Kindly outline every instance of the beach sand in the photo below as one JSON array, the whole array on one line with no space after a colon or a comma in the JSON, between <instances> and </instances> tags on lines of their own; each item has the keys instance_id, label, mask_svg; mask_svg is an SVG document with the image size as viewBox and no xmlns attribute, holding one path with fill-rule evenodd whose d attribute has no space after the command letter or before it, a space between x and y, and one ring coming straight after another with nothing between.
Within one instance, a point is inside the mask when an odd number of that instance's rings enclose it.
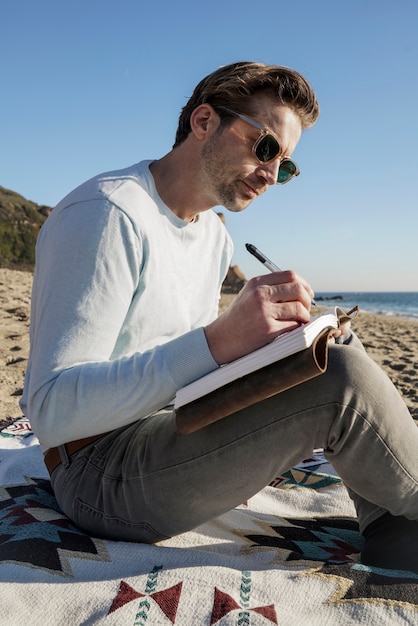
<instances>
[{"instance_id":1,"label":"beach sand","mask_svg":"<svg viewBox=\"0 0 418 626\"><path fill-rule=\"evenodd\" d=\"M29 347L29 323L32 276L30 272L0 268L0 424L4 425L22 416L18 401L22 392ZM361 339L370 355L385 371L401 393L414 419L418 420L418 321L411 321L403 318L372 314L362 312L352 323L352 327ZM230 293L222 296L221 311L236 297Z\"/></svg>"}]
</instances>

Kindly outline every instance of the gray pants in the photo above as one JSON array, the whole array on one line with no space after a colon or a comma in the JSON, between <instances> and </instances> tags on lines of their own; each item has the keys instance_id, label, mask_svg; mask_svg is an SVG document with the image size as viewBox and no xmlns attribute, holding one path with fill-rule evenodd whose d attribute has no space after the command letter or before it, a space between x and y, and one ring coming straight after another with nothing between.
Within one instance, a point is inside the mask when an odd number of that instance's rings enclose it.
<instances>
[{"instance_id":1,"label":"gray pants","mask_svg":"<svg viewBox=\"0 0 418 626\"><path fill-rule=\"evenodd\" d=\"M151 543L191 529L235 507L259 491L278 475L311 455L313 448L324 448L326 456L341 476L355 504L361 531L385 512L418 520L418 429L396 389L378 366L368 357L356 336L352 334L341 344L330 345L328 371L319 377L237 413L189 435L177 433L173 409L165 409L105 436L67 459L52 473L52 484L59 504L65 514L89 534L105 538Z\"/></svg>"}]
</instances>

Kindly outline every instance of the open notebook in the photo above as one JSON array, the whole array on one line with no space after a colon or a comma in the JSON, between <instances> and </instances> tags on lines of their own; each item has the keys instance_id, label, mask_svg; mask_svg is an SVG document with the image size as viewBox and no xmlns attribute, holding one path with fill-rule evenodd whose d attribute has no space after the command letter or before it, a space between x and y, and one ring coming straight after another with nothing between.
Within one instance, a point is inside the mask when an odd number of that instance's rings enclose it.
<instances>
[{"instance_id":1,"label":"open notebook","mask_svg":"<svg viewBox=\"0 0 418 626\"><path fill-rule=\"evenodd\" d=\"M329 333L351 319L358 311L357 307L346 313L338 307L334 307L313 318L310 322L277 337L274 341L251 353L219 368L179 390L175 399L175 407L179 432L188 433L229 414L324 372L327 366L327 347Z\"/></svg>"}]
</instances>

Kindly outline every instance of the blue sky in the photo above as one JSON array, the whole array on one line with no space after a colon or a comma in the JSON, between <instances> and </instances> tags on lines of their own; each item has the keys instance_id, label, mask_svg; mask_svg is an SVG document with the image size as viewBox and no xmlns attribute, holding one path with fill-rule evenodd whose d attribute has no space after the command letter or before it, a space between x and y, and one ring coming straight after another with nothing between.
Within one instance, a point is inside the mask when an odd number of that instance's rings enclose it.
<instances>
[{"instance_id":1,"label":"blue sky","mask_svg":"<svg viewBox=\"0 0 418 626\"><path fill-rule=\"evenodd\" d=\"M245 0L180 1L102 0L0 0L0 77L2 88L0 100L0 184L38 203L52 206L77 184L102 171L121 168L144 159L160 157L171 149L180 110L199 80L219 66L242 59L290 66L304 74L312 84L322 107L319 123L305 133L293 156L301 166L301 177L284 187L274 187L241 214L226 213L227 225L236 247L234 259L249 279L264 269L243 248L247 240L257 246L282 268L293 268L308 279L316 291L418 291L418 3L414 0L353 0L349 2L300 0L296 3L267 0L258 3Z\"/></svg>"}]
</instances>

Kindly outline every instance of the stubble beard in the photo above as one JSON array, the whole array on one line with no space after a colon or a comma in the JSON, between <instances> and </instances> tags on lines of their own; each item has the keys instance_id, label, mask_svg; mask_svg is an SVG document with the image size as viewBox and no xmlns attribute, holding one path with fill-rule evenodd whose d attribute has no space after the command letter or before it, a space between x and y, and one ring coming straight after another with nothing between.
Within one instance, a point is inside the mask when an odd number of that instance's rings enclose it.
<instances>
[{"instance_id":1,"label":"stubble beard","mask_svg":"<svg viewBox=\"0 0 418 626\"><path fill-rule=\"evenodd\" d=\"M214 198L214 206L219 205L232 212L239 212L245 209L250 203L250 201L243 206L238 200L238 186L239 178L237 177L231 180L226 179L227 173L230 168L228 162L223 160L220 156L222 153L222 148L220 139L221 133L212 136L214 137L203 147L201 155L202 165L202 177L204 189L207 192Z\"/></svg>"}]
</instances>

